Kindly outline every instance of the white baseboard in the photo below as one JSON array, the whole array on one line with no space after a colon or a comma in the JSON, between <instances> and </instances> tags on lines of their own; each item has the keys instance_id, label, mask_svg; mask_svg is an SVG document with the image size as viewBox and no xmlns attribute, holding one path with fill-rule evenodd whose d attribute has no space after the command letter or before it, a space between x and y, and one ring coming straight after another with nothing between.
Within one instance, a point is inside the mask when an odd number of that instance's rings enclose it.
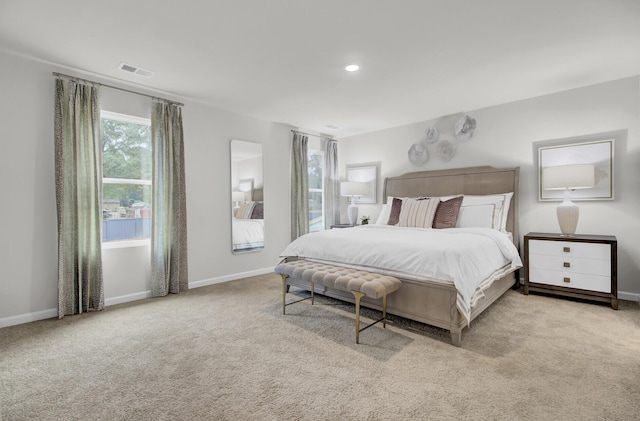
<instances>
[{"instance_id":1,"label":"white baseboard","mask_svg":"<svg viewBox=\"0 0 640 421\"><path fill-rule=\"evenodd\" d=\"M58 310L54 308L19 315L0 318L0 328L12 326L41 320L58 317ZM253 276L261 275L273 272L274 267L270 267L261 269L233 274L188 283L190 288L196 288L235 280ZM145 291L137 293L105 299L105 306L110 306L148 298L151 297L151 291Z\"/></svg>"},{"instance_id":2,"label":"white baseboard","mask_svg":"<svg viewBox=\"0 0 640 421\"><path fill-rule=\"evenodd\" d=\"M58 318L58 310L55 308L19 315L0 319L0 328L32 322L52 318ZM147 291L138 293L122 296L105 299L105 307L151 297L151 291Z\"/></svg>"},{"instance_id":3,"label":"white baseboard","mask_svg":"<svg viewBox=\"0 0 640 421\"><path fill-rule=\"evenodd\" d=\"M141 292L115 297L105 299L105 306L110 306L129 302L134 301L145 299L151 297L151 290Z\"/></svg>"},{"instance_id":4,"label":"white baseboard","mask_svg":"<svg viewBox=\"0 0 640 421\"><path fill-rule=\"evenodd\" d=\"M636 302L640 302L640 294L636 293L632 293L620 291L619 290L617 295L619 300L624 300Z\"/></svg>"},{"instance_id":5,"label":"white baseboard","mask_svg":"<svg viewBox=\"0 0 640 421\"><path fill-rule=\"evenodd\" d=\"M47 319L54 318L58 316L58 310L54 308L20 315L3 318L0 319L0 328L27 323L35 321Z\"/></svg>"},{"instance_id":6,"label":"white baseboard","mask_svg":"<svg viewBox=\"0 0 640 421\"><path fill-rule=\"evenodd\" d=\"M196 281L189 283L189 288L196 288L235 280L255 276L271 273L274 271L274 266L266 268L250 271L227 275L219 277Z\"/></svg>"}]
</instances>

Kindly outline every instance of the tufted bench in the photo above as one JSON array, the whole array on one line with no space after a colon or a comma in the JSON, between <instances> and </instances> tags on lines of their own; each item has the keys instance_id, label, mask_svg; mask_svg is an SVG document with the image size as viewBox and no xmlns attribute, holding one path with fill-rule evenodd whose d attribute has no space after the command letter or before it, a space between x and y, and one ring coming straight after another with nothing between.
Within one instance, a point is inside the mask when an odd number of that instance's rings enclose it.
<instances>
[{"instance_id":1,"label":"tufted bench","mask_svg":"<svg viewBox=\"0 0 640 421\"><path fill-rule=\"evenodd\" d=\"M397 291L401 285L401 281L394 277L325 264L301 260L280 263L275 268L275 272L281 275L283 288L282 297L283 305L282 309L284 315L286 306L308 299L314 304L314 285L319 284L331 288L352 293L355 299L356 335L356 343L359 343L359 333L381 321L386 329L386 317L387 295ZM366 296L375 299L382 299L382 305L383 317L360 329L360 299ZM286 303L286 294L288 290L287 280L289 277L310 283L311 297Z\"/></svg>"}]
</instances>

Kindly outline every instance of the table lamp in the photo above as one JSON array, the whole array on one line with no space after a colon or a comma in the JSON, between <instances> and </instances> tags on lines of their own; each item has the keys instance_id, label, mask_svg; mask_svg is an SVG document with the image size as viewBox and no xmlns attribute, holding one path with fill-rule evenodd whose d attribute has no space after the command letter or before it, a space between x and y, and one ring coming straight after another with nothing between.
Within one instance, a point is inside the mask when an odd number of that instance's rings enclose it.
<instances>
[{"instance_id":1,"label":"table lamp","mask_svg":"<svg viewBox=\"0 0 640 421\"><path fill-rule=\"evenodd\" d=\"M234 209L234 216L240 206L240 202L243 202L245 199L245 193L240 191L232 191L232 200L234 203L233 211Z\"/></svg>"},{"instance_id":2,"label":"table lamp","mask_svg":"<svg viewBox=\"0 0 640 421\"><path fill-rule=\"evenodd\" d=\"M543 189L548 190L564 190L564 201L557 208L557 216L562 234L568 236L575 234L579 216L579 209L577 205L571 201L571 191L578 189L594 188L595 182L595 169L594 164L574 164L570 165L565 165L549 167L543 169Z\"/></svg>"},{"instance_id":3,"label":"table lamp","mask_svg":"<svg viewBox=\"0 0 640 421\"><path fill-rule=\"evenodd\" d=\"M341 196L345 196L350 198L350 204L348 207L348 217L350 225L356 225L358 214L358 207L355 203L355 198L363 196L368 193L368 185L365 183L353 181L346 181L342 182L340 186Z\"/></svg>"}]
</instances>

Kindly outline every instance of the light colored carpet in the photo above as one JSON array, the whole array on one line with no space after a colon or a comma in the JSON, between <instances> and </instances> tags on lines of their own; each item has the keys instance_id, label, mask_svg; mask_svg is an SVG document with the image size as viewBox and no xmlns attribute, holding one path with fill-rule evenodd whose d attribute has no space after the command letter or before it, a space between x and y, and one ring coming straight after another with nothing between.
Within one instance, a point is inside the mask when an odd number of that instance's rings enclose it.
<instances>
[{"instance_id":1,"label":"light colored carpet","mask_svg":"<svg viewBox=\"0 0 640 421\"><path fill-rule=\"evenodd\" d=\"M619 312L601 305L509 291L463 333L462 348L452 347L446 331L394 317L386 330L376 326L361 333L361 345L354 344L353 305L310 305L309 300L288 307L285 317L281 313L279 276L265 275L191 290L187 293L111 307L102 312L38 322L0 329L1 408L2 420L362 420L480 420L640 420L640 305L622 301ZM321 297L318 302L337 303Z\"/></svg>"}]
</instances>

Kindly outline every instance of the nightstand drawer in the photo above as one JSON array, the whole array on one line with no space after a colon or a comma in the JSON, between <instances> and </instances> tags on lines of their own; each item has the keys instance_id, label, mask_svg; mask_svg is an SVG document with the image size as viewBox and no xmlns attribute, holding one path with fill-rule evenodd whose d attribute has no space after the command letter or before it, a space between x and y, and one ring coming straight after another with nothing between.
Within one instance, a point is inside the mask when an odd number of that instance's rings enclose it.
<instances>
[{"instance_id":1,"label":"nightstand drawer","mask_svg":"<svg viewBox=\"0 0 640 421\"><path fill-rule=\"evenodd\" d=\"M611 277L580 273L569 273L558 271L535 268L531 267L529 271L529 282L578 289L608 293L611 293Z\"/></svg>"},{"instance_id":2,"label":"nightstand drawer","mask_svg":"<svg viewBox=\"0 0 640 421\"><path fill-rule=\"evenodd\" d=\"M610 277L611 273L611 263L610 259L603 260L599 259L591 258L590 259L567 256L543 255L539 254L529 254L529 264L531 268L559 271L569 274L576 273L580 273L604 276Z\"/></svg>"},{"instance_id":3,"label":"nightstand drawer","mask_svg":"<svg viewBox=\"0 0 640 421\"><path fill-rule=\"evenodd\" d=\"M569 256L590 259L610 260L611 252L611 247L609 244L587 243L560 241L529 240L529 254L560 256Z\"/></svg>"}]
</instances>

